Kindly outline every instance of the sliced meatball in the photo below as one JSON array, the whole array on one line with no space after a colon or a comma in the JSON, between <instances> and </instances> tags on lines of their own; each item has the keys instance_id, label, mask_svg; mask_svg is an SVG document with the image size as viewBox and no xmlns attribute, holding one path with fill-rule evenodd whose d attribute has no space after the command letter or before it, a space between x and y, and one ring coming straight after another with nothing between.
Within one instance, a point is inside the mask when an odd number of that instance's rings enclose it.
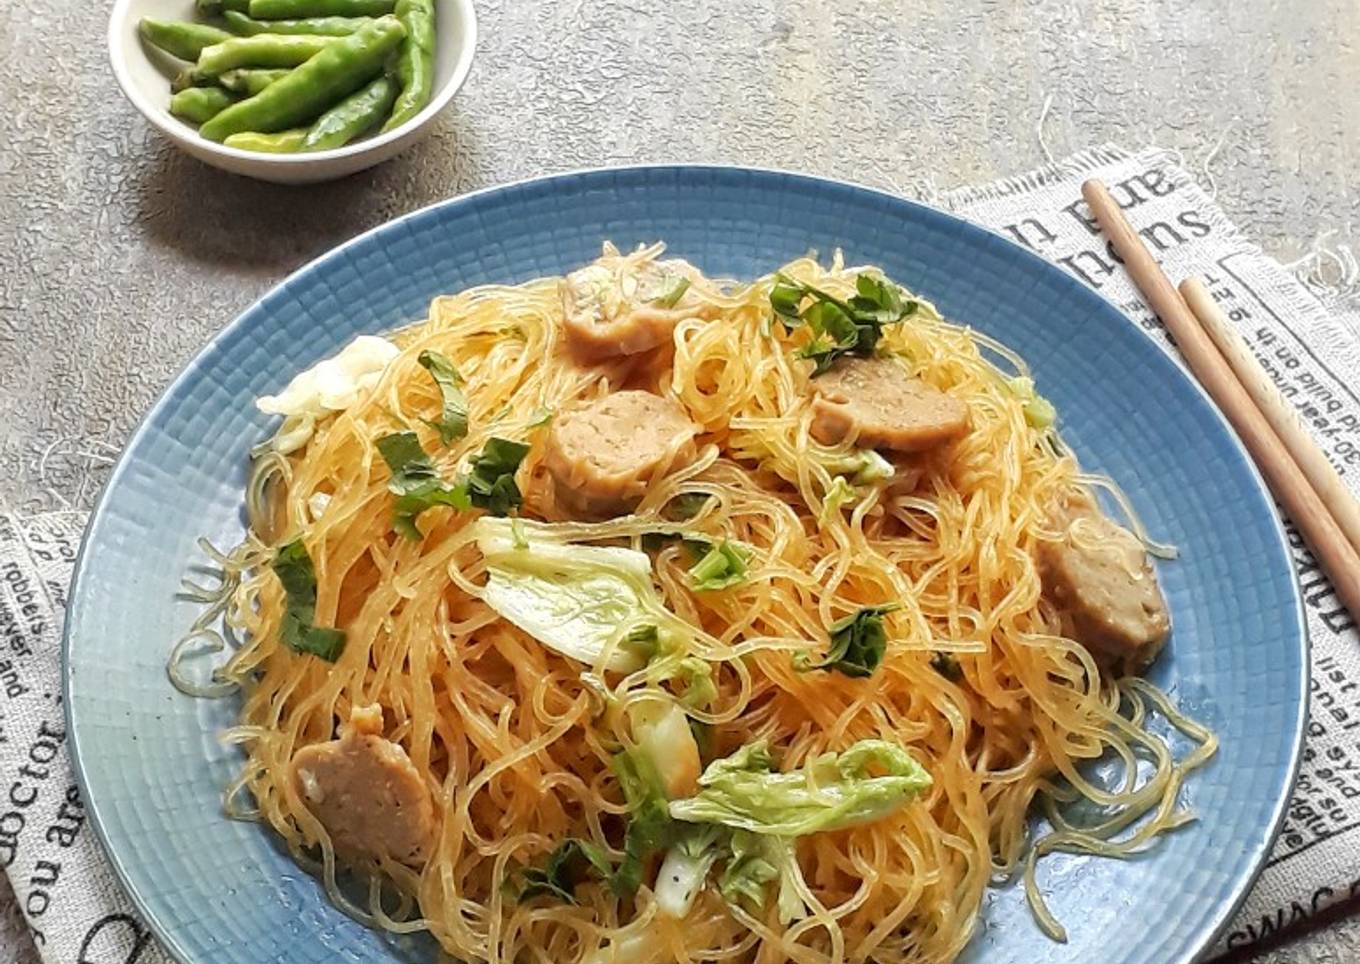
<instances>
[{"instance_id":1,"label":"sliced meatball","mask_svg":"<svg viewBox=\"0 0 1360 964\"><path fill-rule=\"evenodd\" d=\"M696 453L694 439L697 429L677 403L644 391L621 391L557 415L547 439L544 464L554 480L557 502L569 513L588 518L605 518L628 513L642 500L649 480L692 461Z\"/></svg>"},{"instance_id":2,"label":"sliced meatball","mask_svg":"<svg viewBox=\"0 0 1360 964\"><path fill-rule=\"evenodd\" d=\"M841 359L829 372L812 380L813 402L812 436L822 444L833 445L849 440L863 447L884 448L907 453L926 451L961 437L970 426L967 404L910 375L900 362L888 356L862 359Z\"/></svg>"},{"instance_id":3,"label":"sliced meatball","mask_svg":"<svg viewBox=\"0 0 1360 964\"><path fill-rule=\"evenodd\" d=\"M1119 675L1141 671L1157 657L1170 631L1169 613L1146 550L1133 534L1093 509L1065 516L1063 539L1038 544L1037 559L1044 594L1060 612L1066 632L1090 651L1097 662Z\"/></svg>"},{"instance_id":4,"label":"sliced meatball","mask_svg":"<svg viewBox=\"0 0 1360 964\"><path fill-rule=\"evenodd\" d=\"M435 817L429 790L402 747L379 736L383 720L379 707L358 707L337 740L303 747L294 754L289 771L296 792L326 829L337 855L348 860L389 858L416 867L425 861L433 840Z\"/></svg>"},{"instance_id":5,"label":"sliced meatball","mask_svg":"<svg viewBox=\"0 0 1360 964\"><path fill-rule=\"evenodd\" d=\"M645 352L669 341L676 325L681 319L711 314L711 310L697 295L697 289L708 284L697 269L682 260L648 261L633 257L607 254L595 262L566 276L561 284L567 342L577 354L590 361Z\"/></svg>"}]
</instances>

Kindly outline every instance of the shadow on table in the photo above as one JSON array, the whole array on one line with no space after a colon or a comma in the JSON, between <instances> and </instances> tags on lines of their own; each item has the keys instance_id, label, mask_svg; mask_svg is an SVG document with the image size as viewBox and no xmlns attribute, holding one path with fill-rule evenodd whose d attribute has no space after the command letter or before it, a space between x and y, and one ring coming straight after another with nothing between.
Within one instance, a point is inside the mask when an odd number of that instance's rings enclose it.
<instances>
[{"instance_id":1,"label":"shadow on table","mask_svg":"<svg viewBox=\"0 0 1360 964\"><path fill-rule=\"evenodd\" d=\"M161 140L149 162L139 167L133 186L139 228L151 244L174 249L178 255L220 267L225 272L276 274L291 270L361 232L417 208L477 187L478 143L464 119L451 109L431 136L381 165L336 181L310 185L277 185L230 174L208 166Z\"/></svg>"}]
</instances>

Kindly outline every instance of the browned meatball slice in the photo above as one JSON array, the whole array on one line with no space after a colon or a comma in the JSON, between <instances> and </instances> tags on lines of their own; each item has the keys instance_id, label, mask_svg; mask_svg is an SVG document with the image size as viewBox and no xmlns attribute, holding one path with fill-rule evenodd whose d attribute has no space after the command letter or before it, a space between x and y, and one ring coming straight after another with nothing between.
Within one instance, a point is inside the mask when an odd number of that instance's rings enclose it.
<instances>
[{"instance_id":1,"label":"browned meatball slice","mask_svg":"<svg viewBox=\"0 0 1360 964\"><path fill-rule=\"evenodd\" d=\"M708 315L709 309L697 295L698 287L709 284L695 268L682 260L644 261L618 255L607 255L592 264L567 275L561 285L567 342L574 351L589 361L642 353L669 341L676 325L683 318Z\"/></svg>"},{"instance_id":2,"label":"browned meatball slice","mask_svg":"<svg viewBox=\"0 0 1360 964\"><path fill-rule=\"evenodd\" d=\"M1168 609L1146 551L1135 535L1093 510L1070 517L1062 540L1040 543L1036 556L1044 593L1061 613L1065 631L1088 649L1100 664L1119 674L1141 671L1157 657L1171 628Z\"/></svg>"},{"instance_id":3,"label":"browned meatball slice","mask_svg":"<svg viewBox=\"0 0 1360 964\"><path fill-rule=\"evenodd\" d=\"M374 714L371 708L357 708L339 739L300 748L290 762L290 776L298 795L326 829L337 854L347 860L388 858L417 867L425 861L433 840L435 817L429 790L402 747L380 736L381 713Z\"/></svg>"},{"instance_id":4,"label":"browned meatball slice","mask_svg":"<svg viewBox=\"0 0 1360 964\"><path fill-rule=\"evenodd\" d=\"M842 359L827 373L811 381L813 417L810 430L814 439L829 446L848 440L863 447L884 448L906 453L922 452L950 442L964 435L970 424L967 404L908 374L904 366L890 356L861 359Z\"/></svg>"},{"instance_id":5,"label":"browned meatball slice","mask_svg":"<svg viewBox=\"0 0 1360 964\"><path fill-rule=\"evenodd\" d=\"M695 426L676 402L642 391L622 391L557 415L547 439L544 463L554 481L557 500L567 512L583 517L604 518L629 513L642 499L650 479L691 462L695 456Z\"/></svg>"}]
</instances>

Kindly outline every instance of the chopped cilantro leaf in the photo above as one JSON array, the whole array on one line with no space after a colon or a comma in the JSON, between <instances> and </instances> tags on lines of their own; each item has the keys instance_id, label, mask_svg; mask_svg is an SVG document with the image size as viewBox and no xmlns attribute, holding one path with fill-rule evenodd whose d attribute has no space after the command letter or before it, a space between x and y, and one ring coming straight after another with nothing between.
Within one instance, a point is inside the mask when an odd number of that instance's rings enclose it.
<instances>
[{"instance_id":1,"label":"chopped cilantro leaf","mask_svg":"<svg viewBox=\"0 0 1360 964\"><path fill-rule=\"evenodd\" d=\"M428 370L442 394L442 413L438 420L426 420L429 425L437 430L444 445L466 436L468 431L468 403L460 387L462 379L448 358L437 352L425 349L418 357L418 362Z\"/></svg>"},{"instance_id":2,"label":"chopped cilantro leaf","mask_svg":"<svg viewBox=\"0 0 1360 964\"><path fill-rule=\"evenodd\" d=\"M814 361L814 377L829 370L837 359L845 355L867 357L873 354L882 335L882 326L902 321L917 310L917 302L903 299L901 290L890 282L865 274L856 277L856 294L846 301L781 274L770 292L771 309L790 330L804 324L812 335L798 352L798 357ZM806 298L812 298L812 305L801 307Z\"/></svg>"},{"instance_id":3,"label":"chopped cilantro leaf","mask_svg":"<svg viewBox=\"0 0 1360 964\"><path fill-rule=\"evenodd\" d=\"M522 871L523 887L519 895L520 901L540 896L550 896L567 903L575 903L575 887L593 874L603 880L611 879L613 868L604 850L592 843L576 838L567 838L550 854L543 868L526 868Z\"/></svg>"},{"instance_id":4,"label":"chopped cilantro leaf","mask_svg":"<svg viewBox=\"0 0 1360 964\"><path fill-rule=\"evenodd\" d=\"M899 608L896 603L862 608L829 626L830 646L825 658L819 663L811 664L806 659L798 660L800 670L836 670L847 676L858 678L871 676L882 663L886 650L887 637L882 616Z\"/></svg>"},{"instance_id":5,"label":"chopped cilantro leaf","mask_svg":"<svg viewBox=\"0 0 1360 964\"><path fill-rule=\"evenodd\" d=\"M472 460L466 483L467 493L472 505L486 510L494 515L505 516L522 504L523 499L514 476L531 446L492 436L487 442L482 452Z\"/></svg>"},{"instance_id":6,"label":"chopped cilantro leaf","mask_svg":"<svg viewBox=\"0 0 1360 964\"><path fill-rule=\"evenodd\" d=\"M344 649L345 633L337 629L314 626L317 587L314 566L302 540L298 538L280 548L271 566L285 590L286 606L280 626L280 639L290 648L297 652L315 655L329 662L335 662Z\"/></svg>"}]
</instances>

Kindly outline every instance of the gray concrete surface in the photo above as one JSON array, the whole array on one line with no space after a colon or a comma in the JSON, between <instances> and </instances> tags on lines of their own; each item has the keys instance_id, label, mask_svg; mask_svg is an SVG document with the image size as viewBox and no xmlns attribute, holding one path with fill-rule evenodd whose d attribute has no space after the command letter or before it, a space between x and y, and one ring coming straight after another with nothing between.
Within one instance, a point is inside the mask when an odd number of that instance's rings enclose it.
<instances>
[{"instance_id":1,"label":"gray concrete surface","mask_svg":"<svg viewBox=\"0 0 1360 964\"><path fill-rule=\"evenodd\" d=\"M1355 239L1360 216L1360 3L1348 0L870 0L842 4L803 0L477 2L482 36L472 74L433 139L375 171L325 186L288 189L228 177L174 152L123 100L105 63L106 5L72 0L9 0L0 6L0 473L0 502L21 510L53 505L58 495L80 504L94 495L74 481L72 451L115 451L170 377L211 334L290 270L364 229L434 200L512 179L584 166L651 161L737 162L804 170L895 189L946 188L1025 170L1045 158L1104 141L1178 148L1194 171L1208 166L1227 214L1271 253L1290 261L1327 233L1331 243ZM1359 909L1258 958L1271 964L1360 960ZM0 933L0 958L23 929L11 900Z\"/></svg>"}]
</instances>

